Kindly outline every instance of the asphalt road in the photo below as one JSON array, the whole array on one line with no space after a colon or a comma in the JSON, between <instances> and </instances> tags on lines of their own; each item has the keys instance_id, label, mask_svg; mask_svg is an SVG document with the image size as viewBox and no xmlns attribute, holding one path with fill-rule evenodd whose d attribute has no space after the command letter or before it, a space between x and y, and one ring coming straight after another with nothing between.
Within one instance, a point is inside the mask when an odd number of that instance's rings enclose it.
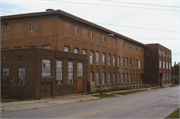
<instances>
[{"instance_id":1,"label":"asphalt road","mask_svg":"<svg viewBox=\"0 0 180 119\"><path fill-rule=\"evenodd\" d=\"M172 87L153 90L149 90L124 96L109 98L94 100L83 102L72 103L59 105L55 105L46 107L41 107L34 109L16 111L8 112L3 113L2 117L0 118L163 118L167 116L175 110L180 107L180 102L179 98L180 86L176 87Z\"/></svg>"}]
</instances>

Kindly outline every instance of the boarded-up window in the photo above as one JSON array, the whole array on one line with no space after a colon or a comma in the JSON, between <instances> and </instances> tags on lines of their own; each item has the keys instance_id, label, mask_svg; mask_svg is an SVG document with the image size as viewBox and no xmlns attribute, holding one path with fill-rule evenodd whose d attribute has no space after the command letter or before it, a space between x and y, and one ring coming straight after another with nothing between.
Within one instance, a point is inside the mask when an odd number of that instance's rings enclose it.
<instances>
[{"instance_id":1,"label":"boarded-up window","mask_svg":"<svg viewBox=\"0 0 180 119\"><path fill-rule=\"evenodd\" d=\"M62 61L56 61L56 83L58 84L62 84Z\"/></svg>"},{"instance_id":2,"label":"boarded-up window","mask_svg":"<svg viewBox=\"0 0 180 119\"><path fill-rule=\"evenodd\" d=\"M73 83L73 62L68 62L68 82L69 84Z\"/></svg>"},{"instance_id":3,"label":"boarded-up window","mask_svg":"<svg viewBox=\"0 0 180 119\"><path fill-rule=\"evenodd\" d=\"M77 63L77 76L83 76L83 63Z\"/></svg>"},{"instance_id":4,"label":"boarded-up window","mask_svg":"<svg viewBox=\"0 0 180 119\"><path fill-rule=\"evenodd\" d=\"M49 60L43 59L42 62L42 76L51 76L51 61Z\"/></svg>"}]
</instances>

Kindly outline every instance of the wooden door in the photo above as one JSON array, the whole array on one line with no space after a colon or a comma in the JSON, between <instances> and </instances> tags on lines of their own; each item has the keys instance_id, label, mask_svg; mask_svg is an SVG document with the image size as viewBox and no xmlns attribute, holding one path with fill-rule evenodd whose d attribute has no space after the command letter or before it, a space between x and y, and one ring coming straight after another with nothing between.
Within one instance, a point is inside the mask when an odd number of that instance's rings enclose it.
<instances>
[{"instance_id":1,"label":"wooden door","mask_svg":"<svg viewBox=\"0 0 180 119\"><path fill-rule=\"evenodd\" d=\"M82 93L83 91L83 79L77 79L77 93Z\"/></svg>"},{"instance_id":2,"label":"wooden door","mask_svg":"<svg viewBox=\"0 0 180 119\"><path fill-rule=\"evenodd\" d=\"M48 97L52 96L52 81L42 81L41 84L41 97Z\"/></svg>"}]
</instances>

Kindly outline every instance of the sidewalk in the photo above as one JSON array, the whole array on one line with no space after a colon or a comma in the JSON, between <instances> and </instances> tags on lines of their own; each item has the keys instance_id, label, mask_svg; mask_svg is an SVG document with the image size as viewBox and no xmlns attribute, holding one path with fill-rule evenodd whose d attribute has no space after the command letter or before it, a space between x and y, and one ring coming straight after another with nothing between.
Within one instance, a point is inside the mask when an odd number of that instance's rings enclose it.
<instances>
[{"instance_id":1,"label":"sidewalk","mask_svg":"<svg viewBox=\"0 0 180 119\"><path fill-rule=\"evenodd\" d=\"M84 95L78 94L74 95L58 96L55 98L42 98L39 100L34 100L18 102L2 103L1 104L1 115L4 112L10 111L14 111L30 109L35 109L39 107L43 107L48 106L64 104L68 103L81 102L91 100L100 99L100 97L95 97L91 95L95 95L100 93L96 93L94 94ZM122 90L120 91L116 91L106 92L106 94L114 93L118 92L122 92L131 91L133 90ZM139 89L132 89L135 90L142 90L146 89L147 90L151 90L151 88L143 88Z\"/></svg>"}]
</instances>

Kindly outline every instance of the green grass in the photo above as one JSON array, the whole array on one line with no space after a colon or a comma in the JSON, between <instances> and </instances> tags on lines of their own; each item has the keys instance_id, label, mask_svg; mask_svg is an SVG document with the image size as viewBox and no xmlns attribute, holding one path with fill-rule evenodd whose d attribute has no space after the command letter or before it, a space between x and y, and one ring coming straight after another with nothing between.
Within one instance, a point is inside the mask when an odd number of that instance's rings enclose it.
<instances>
[{"instance_id":1,"label":"green grass","mask_svg":"<svg viewBox=\"0 0 180 119\"><path fill-rule=\"evenodd\" d=\"M164 87L155 87L153 88L150 89L157 89L166 88Z\"/></svg>"},{"instance_id":2,"label":"green grass","mask_svg":"<svg viewBox=\"0 0 180 119\"><path fill-rule=\"evenodd\" d=\"M1 102L7 103L10 102L14 102L27 101L31 99L21 99L9 98L3 98L2 97Z\"/></svg>"},{"instance_id":3,"label":"green grass","mask_svg":"<svg viewBox=\"0 0 180 119\"><path fill-rule=\"evenodd\" d=\"M126 95L139 92L146 91L144 90L138 90L134 91L130 91L124 92L112 93L112 94L125 95Z\"/></svg>"},{"instance_id":4,"label":"green grass","mask_svg":"<svg viewBox=\"0 0 180 119\"><path fill-rule=\"evenodd\" d=\"M180 86L180 84L176 84L174 85L170 85L170 87Z\"/></svg>"},{"instance_id":5,"label":"green grass","mask_svg":"<svg viewBox=\"0 0 180 119\"><path fill-rule=\"evenodd\" d=\"M168 116L165 118L180 118L179 114L179 110L180 108L179 108L176 110Z\"/></svg>"},{"instance_id":6,"label":"green grass","mask_svg":"<svg viewBox=\"0 0 180 119\"><path fill-rule=\"evenodd\" d=\"M99 95L92 95L96 97L106 98L111 97L115 97L115 95L107 94L103 94Z\"/></svg>"}]
</instances>

